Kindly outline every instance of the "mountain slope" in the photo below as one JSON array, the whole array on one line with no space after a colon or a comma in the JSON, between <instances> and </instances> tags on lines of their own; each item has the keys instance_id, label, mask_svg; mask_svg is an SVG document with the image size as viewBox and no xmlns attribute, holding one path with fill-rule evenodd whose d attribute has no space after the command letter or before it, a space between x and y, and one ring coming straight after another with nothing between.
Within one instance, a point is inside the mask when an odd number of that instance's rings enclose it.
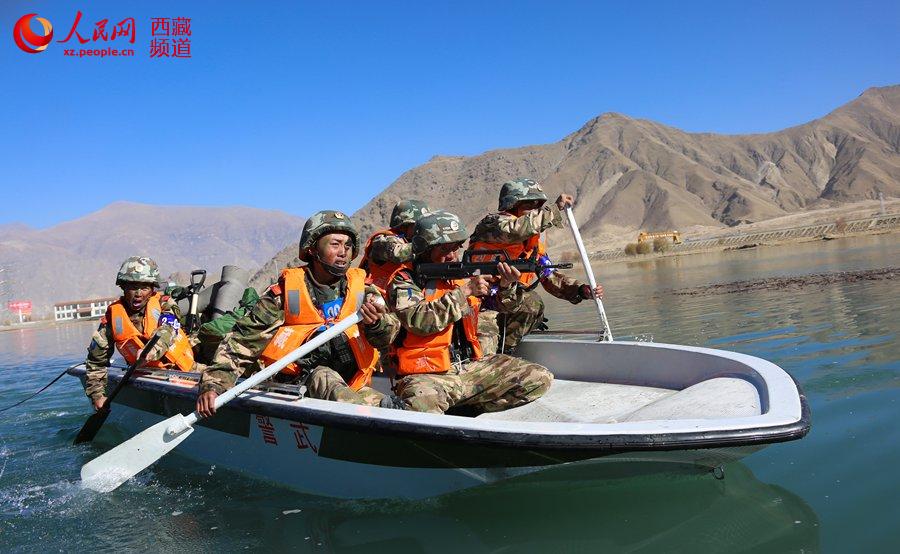
<instances>
[{"instance_id":1,"label":"mountain slope","mask_svg":"<svg viewBox=\"0 0 900 554\"><path fill-rule=\"evenodd\" d=\"M500 185L509 178L530 177L540 181L551 197L563 192L575 195L578 204L575 215L589 245L594 247L640 229L690 229L733 226L765 220L801 211L877 197L879 191L887 197L900 197L900 86L870 88L856 99L817 120L777 132L751 135L721 135L709 133L688 133L669 126L612 113L592 119L575 132L553 144L496 150L472 157L437 156L421 166L409 170L352 216L365 237L384 226L394 203L403 198L419 198L460 215L470 229L485 213L495 209ZM296 255L296 244L285 248L254 277L254 284L261 286ZM566 245L570 240L565 232L555 231L548 235L552 247Z\"/></svg>"},{"instance_id":2,"label":"mountain slope","mask_svg":"<svg viewBox=\"0 0 900 554\"><path fill-rule=\"evenodd\" d=\"M37 313L47 313L55 302L116 294L115 275L120 263L131 255L149 255L159 263L163 277L177 271L183 272L198 268L208 269L210 281L216 282L221 265L234 264L253 271L283 247L299 237L304 219L281 212L241 207L166 207L124 202L117 202L87 216L46 229L39 230L16 224L0 227L0 268L5 268L0 279L5 281L0 291L4 299L31 299Z\"/></svg>"}]
</instances>

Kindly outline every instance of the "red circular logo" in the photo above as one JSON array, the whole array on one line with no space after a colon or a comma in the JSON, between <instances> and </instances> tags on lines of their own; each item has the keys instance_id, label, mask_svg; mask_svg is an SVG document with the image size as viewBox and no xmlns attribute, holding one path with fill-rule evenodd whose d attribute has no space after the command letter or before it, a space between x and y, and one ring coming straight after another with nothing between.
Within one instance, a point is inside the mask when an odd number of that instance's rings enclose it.
<instances>
[{"instance_id":1,"label":"red circular logo","mask_svg":"<svg viewBox=\"0 0 900 554\"><path fill-rule=\"evenodd\" d=\"M53 38L53 31L52 26L48 20L41 17L37 17L37 14L27 14L19 19L14 26L13 33L15 42L20 49L28 53L36 54L45 50ZM36 19L42 26L44 35L39 35L32 31L30 25L32 18Z\"/></svg>"}]
</instances>

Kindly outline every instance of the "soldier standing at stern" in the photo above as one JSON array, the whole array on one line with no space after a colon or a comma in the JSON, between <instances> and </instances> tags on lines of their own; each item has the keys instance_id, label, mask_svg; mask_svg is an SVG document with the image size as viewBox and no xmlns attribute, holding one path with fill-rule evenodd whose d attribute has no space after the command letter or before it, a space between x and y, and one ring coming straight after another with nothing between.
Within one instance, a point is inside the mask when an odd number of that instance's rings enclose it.
<instances>
[{"instance_id":1,"label":"soldier standing at stern","mask_svg":"<svg viewBox=\"0 0 900 554\"><path fill-rule=\"evenodd\" d=\"M159 270L156 262L150 258L134 256L127 259L121 266L115 283L123 289L123 296L109 307L98 328L93 334L85 364L86 368L85 393L90 399L95 410L100 410L105 402L108 368L115 346L128 364L134 363L144 345L154 335L159 335L160 339L146 358L145 366L158 369L176 368L182 371L192 371L195 365L189 340L180 327L180 313L174 300L155 291L159 285Z\"/></svg>"},{"instance_id":2,"label":"soldier standing at stern","mask_svg":"<svg viewBox=\"0 0 900 554\"><path fill-rule=\"evenodd\" d=\"M394 407L392 400L368 386L380 359L376 348L387 348L399 329L396 317L387 313L378 288L365 284L365 271L349 266L357 251L358 239L357 231L347 216L340 212L327 210L316 213L305 223L300 240L299 257L306 265L284 269L277 284L269 288L250 312L240 319L219 345L211 365L206 368L201 379L197 410L204 418L213 414L215 398L234 385L237 378L273 363L332 325L356 312L358 298L364 294L363 320L283 370L278 376L281 380L306 383L308 397L375 406Z\"/></svg>"},{"instance_id":3,"label":"soldier standing at stern","mask_svg":"<svg viewBox=\"0 0 900 554\"><path fill-rule=\"evenodd\" d=\"M562 228L562 219L560 211L573 205L574 199L569 195L560 195L555 202L555 210L545 205L548 197L535 181L528 179L517 179L503 184L500 193L498 212L485 216L477 225L470 239L469 250L504 250L511 259L528 258L535 256L549 264L544 245L540 240L541 233L552 227ZM540 275L524 273L520 281L530 289L524 295L522 307L514 313L505 316L505 331L504 352L511 353L526 334L543 321L544 303L536 291L531 290L539 281L543 288L553 296L576 304L585 299L603 296L603 288L600 284L594 289L555 270L546 271ZM482 328L490 329L492 324L490 314L496 319L496 314L489 311L482 318ZM472 261L479 261L476 255Z\"/></svg>"},{"instance_id":4,"label":"soldier standing at stern","mask_svg":"<svg viewBox=\"0 0 900 554\"><path fill-rule=\"evenodd\" d=\"M543 366L502 354L483 356L477 335L479 300L490 292L491 282L482 275L463 280L419 282L415 275L415 263L420 262L454 262L467 234L458 217L445 211L436 211L419 219L415 226L412 241L414 262L404 264L392 276L388 291L389 302L403 329L394 344L395 360L399 380L393 388L408 409L441 414L453 406L468 406L480 411L498 411L531 402L544 394L552 383L552 374ZM496 306L503 312L517 310L522 300L519 271L501 262Z\"/></svg>"}]
</instances>

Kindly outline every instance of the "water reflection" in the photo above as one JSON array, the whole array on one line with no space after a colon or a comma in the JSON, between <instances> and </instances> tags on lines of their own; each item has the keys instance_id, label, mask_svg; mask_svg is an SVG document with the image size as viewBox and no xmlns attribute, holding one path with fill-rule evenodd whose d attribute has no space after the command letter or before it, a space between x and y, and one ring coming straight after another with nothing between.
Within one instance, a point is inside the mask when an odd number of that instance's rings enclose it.
<instances>
[{"instance_id":1,"label":"water reflection","mask_svg":"<svg viewBox=\"0 0 900 554\"><path fill-rule=\"evenodd\" d=\"M665 295L667 290L776 275L817 273L900 265L900 249L885 237L794 246L783 250L769 248L598 266L598 274L607 290L606 308L616 337L652 336L653 340L736 350L768 359L789 371L807 391L813 411L813 430L803 441L774 445L728 468L724 482L690 473L597 480L579 466L422 502L344 502L307 496L172 455L111 495L93 495L77 487L78 467L97 452L71 447L71 439L90 410L77 382L64 380L22 410L0 416L0 550L67 549L208 551L270 548L333 552L385 551L408 552L682 551L819 551L823 545L838 551L889 551L895 544L897 483L884 477L884 470L900 463L896 419L900 373L896 335L900 326L895 283L888 281L828 285L820 290L771 290L693 297ZM82 358L95 322L39 330L0 332L0 405L11 403L47 382L59 369ZM586 330L599 325L592 305L546 300L554 329Z\"/></svg>"},{"instance_id":2,"label":"water reflection","mask_svg":"<svg viewBox=\"0 0 900 554\"><path fill-rule=\"evenodd\" d=\"M265 488L254 489L239 480L225 482L218 492L241 503L225 502L214 514L205 509L186 510L173 532L188 546L200 530L218 528L204 538L228 539L229 544L250 546L262 536L267 547L338 552L508 552L607 551L652 552L791 551L819 551L819 523L815 514L801 498L778 486L762 483L742 464L732 464L721 482L708 475L674 474L596 481L585 468L560 472L551 479L529 477L426 501L336 501L293 494ZM158 474L167 487L182 487L170 474Z\"/></svg>"},{"instance_id":3,"label":"water reflection","mask_svg":"<svg viewBox=\"0 0 900 554\"><path fill-rule=\"evenodd\" d=\"M498 550L543 552L564 550L597 551L610 549L643 552L676 551L727 551L752 548L770 550L815 549L818 544L818 519L802 499L779 487L760 483L744 465L729 466L726 480L718 481L709 476L660 475L649 478L593 481L588 469L574 470L552 482L536 478L463 493L442 501L438 513L452 515L457 527L467 531L468 544L477 551ZM420 512L402 509L385 519L407 519L423 533L414 535L423 547L436 537L441 544L452 544L459 533L441 533L447 528L435 516L436 510L424 510L426 519L419 524ZM334 539L341 545L360 546L347 531L357 522L351 520L336 529Z\"/></svg>"}]
</instances>

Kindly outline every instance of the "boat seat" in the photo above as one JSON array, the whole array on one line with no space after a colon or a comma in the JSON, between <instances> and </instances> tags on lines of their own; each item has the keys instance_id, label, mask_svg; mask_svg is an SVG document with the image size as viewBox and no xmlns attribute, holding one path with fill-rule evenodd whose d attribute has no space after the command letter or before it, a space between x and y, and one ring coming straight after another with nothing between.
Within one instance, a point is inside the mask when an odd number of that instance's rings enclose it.
<instances>
[{"instance_id":1,"label":"boat seat","mask_svg":"<svg viewBox=\"0 0 900 554\"><path fill-rule=\"evenodd\" d=\"M608 422L615 416L632 412L637 407L646 405L677 392L667 389L627 385L571 381L555 379L547 393L538 400L525 405L499 412L492 412L479 415L478 418L515 421L570 422L589 422L593 423Z\"/></svg>"},{"instance_id":2,"label":"boat seat","mask_svg":"<svg viewBox=\"0 0 900 554\"><path fill-rule=\"evenodd\" d=\"M637 409L615 421L640 421L670 419L712 419L757 416L761 414L761 402L756 387L746 380L735 378L714 378L696 384L669 396L657 400Z\"/></svg>"},{"instance_id":3,"label":"boat seat","mask_svg":"<svg viewBox=\"0 0 900 554\"><path fill-rule=\"evenodd\" d=\"M760 414L760 402L756 387L741 378L714 378L696 384L680 391L642 386L555 380L547 393L541 398L531 403L504 411L481 414L478 418L513 421L601 423L677 419L710 419L754 416Z\"/></svg>"}]
</instances>

